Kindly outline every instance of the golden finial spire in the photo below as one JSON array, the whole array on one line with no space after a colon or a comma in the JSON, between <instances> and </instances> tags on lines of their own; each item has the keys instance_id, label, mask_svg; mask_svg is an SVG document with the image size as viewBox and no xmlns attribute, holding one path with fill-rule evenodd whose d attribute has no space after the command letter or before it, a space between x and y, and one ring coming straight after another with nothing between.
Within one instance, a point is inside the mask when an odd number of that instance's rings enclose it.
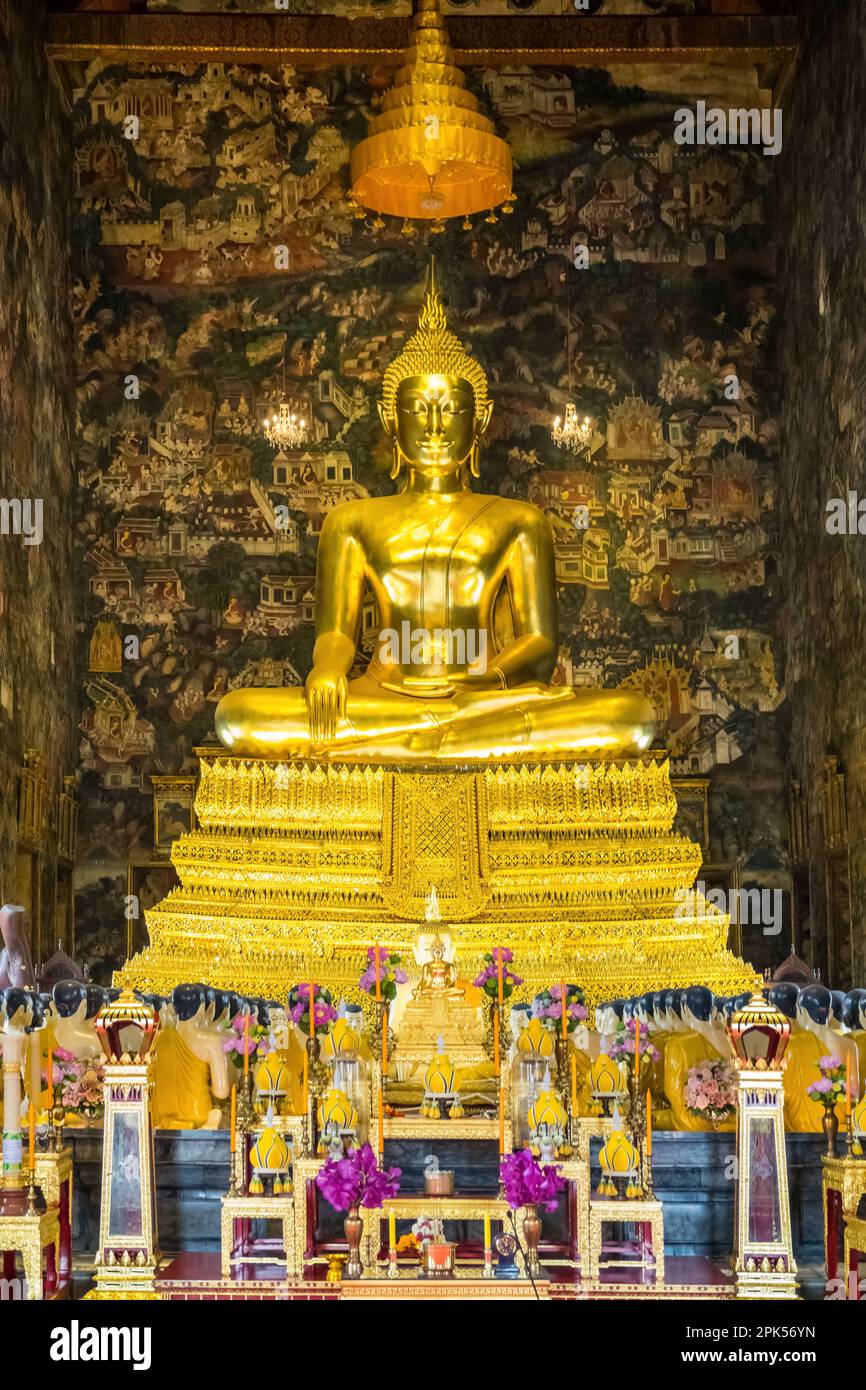
<instances>
[{"instance_id":1,"label":"golden finial spire","mask_svg":"<svg viewBox=\"0 0 866 1390\"><path fill-rule=\"evenodd\" d=\"M424 296L418 319L418 327L398 356L389 363L383 376L382 407L386 422L394 419L397 389L402 381L413 376L438 375L463 379L470 384L474 392L476 416L480 416L488 400L488 385L485 370L448 327L446 312L436 276L435 259L430 258Z\"/></svg>"},{"instance_id":2,"label":"golden finial spire","mask_svg":"<svg viewBox=\"0 0 866 1390\"><path fill-rule=\"evenodd\" d=\"M419 329L432 332L444 332L447 328L447 322L446 313L437 279L435 256L431 255L429 263L424 297L418 321Z\"/></svg>"}]
</instances>

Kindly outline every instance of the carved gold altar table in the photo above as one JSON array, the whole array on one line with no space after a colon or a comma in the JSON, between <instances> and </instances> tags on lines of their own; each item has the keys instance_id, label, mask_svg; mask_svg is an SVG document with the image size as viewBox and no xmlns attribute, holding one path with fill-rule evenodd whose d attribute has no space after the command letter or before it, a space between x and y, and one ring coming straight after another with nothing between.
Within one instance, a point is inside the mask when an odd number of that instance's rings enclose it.
<instances>
[{"instance_id":1,"label":"carved gold altar table","mask_svg":"<svg viewBox=\"0 0 866 1390\"><path fill-rule=\"evenodd\" d=\"M306 1264L326 1262L325 1256L318 1256L316 1245L316 1230L318 1195L316 1180L318 1173L327 1160L327 1156L313 1158L296 1158L293 1164L294 1199L296 1204L294 1272L302 1276ZM374 1269L378 1255L380 1240L379 1222L375 1211L362 1208L363 1226L360 1249L360 1257L365 1270Z\"/></svg>"},{"instance_id":2,"label":"carved gold altar table","mask_svg":"<svg viewBox=\"0 0 866 1390\"><path fill-rule=\"evenodd\" d=\"M840 1218L843 1224L857 1216L860 1199L866 1195L866 1158L844 1157L831 1157L825 1154L822 1158L822 1184L825 1267L828 1281L838 1277L838 1244L840 1232ZM848 1268L846 1255L846 1278Z\"/></svg>"},{"instance_id":3,"label":"carved gold altar table","mask_svg":"<svg viewBox=\"0 0 866 1390\"><path fill-rule=\"evenodd\" d=\"M413 1115L409 1116L386 1116L383 1125L384 1140L434 1139L445 1140L483 1140L497 1142L499 1135L498 1117L466 1116L456 1120L448 1118L435 1119ZM508 1146L510 1126L505 1126L506 1151Z\"/></svg>"},{"instance_id":4,"label":"carved gold altar table","mask_svg":"<svg viewBox=\"0 0 866 1390\"><path fill-rule=\"evenodd\" d=\"M574 1151L572 1158L556 1163L568 1185L568 1225L571 1241L569 1264L580 1265L583 1273L587 1275L589 1260L589 1211L591 1192L591 1142L593 1138L605 1139L613 1132L613 1117L601 1116L572 1117L570 1130Z\"/></svg>"},{"instance_id":5,"label":"carved gold altar table","mask_svg":"<svg viewBox=\"0 0 866 1390\"><path fill-rule=\"evenodd\" d=\"M230 1275L233 1266L248 1264L285 1266L287 1275L296 1272L296 1254L297 1246L294 1196L239 1195L223 1196L221 1206L221 1274L224 1279ZM282 1254L269 1242L262 1240L256 1241L254 1249L249 1243L249 1223L255 1219L280 1222L282 1230Z\"/></svg>"},{"instance_id":6,"label":"carved gold altar table","mask_svg":"<svg viewBox=\"0 0 866 1390\"><path fill-rule=\"evenodd\" d=\"M57 1206L59 1210L59 1238L57 1254L57 1272L61 1283L71 1278L71 1227L73 1208L73 1152L71 1147L65 1146L56 1151L40 1152L35 1153L36 1183L43 1194L48 1207Z\"/></svg>"},{"instance_id":7,"label":"carved gold altar table","mask_svg":"<svg viewBox=\"0 0 866 1390\"><path fill-rule=\"evenodd\" d=\"M844 1265L846 1281L846 1296L850 1291L850 1287L853 1286L853 1299L859 1301L859 1262L854 1257L860 1253L866 1258L866 1219L855 1216L848 1216L844 1223ZM850 1280L853 1272L854 1279Z\"/></svg>"},{"instance_id":8,"label":"carved gold altar table","mask_svg":"<svg viewBox=\"0 0 866 1390\"><path fill-rule=\"evenodd\" d=\"M598 1281L601 1267L654 1268L656 1284L663 1285L665 1277L664 1232L662 1203L655 1199L627 1199L607 1197L591 1198L589 1205L589 1244L588 1277L593 1281ZM642 1228L640 1237L641 1257L639 1261L609 1260L601 1263L603 1227L605 1223L636 1224ZM651 1238L652 1261L647 1259L646 1231L648 1226Z\"/></svg>"},{"instance_id":9,"label":"carved gold altar table","mask_svg":"<svg viewBox=\"0 0 866 1390\"><path fill-rule=\"evenodd\" d=\"M396 1219L415 1219L426 1216L439 1220L483 1221L485 1216L501 1222L504 1229L510 1210L509 1204L503 1197L472 1194L431 1195L423 1193L402 1194L384 1200L380 1213L381 1219L387 1219L392 1212ZM523 1212L515 1212L515 1222L519 1233ZM490 1259L490 1247L484 1247L485 1260ZM520 1264L519 1252L516 1260Z\"/></svg>"},{"instance_id":10,"label":"carved gold altar table","mask_svg":"<svg viewBox=\"0 0 866 1390\"><path fill-rule=\"evenodd\" d=\"M44 1293L53 1294L57 1289L57 1253L60 1237L59 1206L54 1205L41 1212L23 1212L19 1215L3 1215L0 1219L0 1252L21 1253L26 1284L27 1300L41 1300ZM45 1254L45 1276L43 1281L43 1250Z\"/></svg>"}]
</instances>

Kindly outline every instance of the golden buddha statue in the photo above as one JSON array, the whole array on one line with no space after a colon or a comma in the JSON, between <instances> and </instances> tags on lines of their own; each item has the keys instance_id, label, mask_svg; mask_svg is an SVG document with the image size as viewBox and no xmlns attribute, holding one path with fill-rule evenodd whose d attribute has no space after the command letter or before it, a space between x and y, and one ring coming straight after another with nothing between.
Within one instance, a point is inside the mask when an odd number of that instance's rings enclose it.
<instances>
[{"instance_id":1,"label":"golden buddha statue","mask_svg":"<svg viewBox=\"0 0 866 1390\"><path fill-rule=\"evenodd\" d=\"M425 996L445 996L462 999L466 991L457 985L456 967L445 959L445 946L438 934L430 944L430 959L423 963L420 980L413 991L413 999Z\"/></svg>"},{"instance_id":2,"label":"golden buddha statue","mask_svg":"<svg viewBox=\"0 0 866 1390\"><path fill-rule=\"evenodd\" d=\"M448 328L432 261L417 331L385 371L379 416L393 447L392 479L406 473L398 494L347 501L325 518L318 547L316 641L305 691L239 688L223 697L216 712L216 731L227 748L247 756L455 762L483 758L537 760L562 756L631 756L648 748L655 727L652 706L636 692L551 687L558 646L553 536L546 516L534 506L513 499L476 493L469 487L492 412L484 370ZM350 681L366 585L371 587L382 619L379 645L363 675Z\"/></svg>"},{"instance_id":3,"label":"golden buddha statue","mask_svg":"<svg viewBox=\"0 0 866 1390\"><path fill-rule=\"evenodd\" d=\"M432 937L419 939L419 954L426 953L427 958L421 962L421 974L395 1024L397 1062L401 1064L411 1061L426 1063L439 1041L458 1065L485 1063L480 991L466 981L459 981L455 963L446 959L446 945L437 931Z\"/></svg>"}]
</instances>

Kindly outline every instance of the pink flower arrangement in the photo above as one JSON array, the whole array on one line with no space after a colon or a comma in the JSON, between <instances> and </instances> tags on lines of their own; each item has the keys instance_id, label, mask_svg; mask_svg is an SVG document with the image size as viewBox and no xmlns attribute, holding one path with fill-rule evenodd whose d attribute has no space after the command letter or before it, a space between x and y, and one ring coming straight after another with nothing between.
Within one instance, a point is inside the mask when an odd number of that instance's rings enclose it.
<instances>
[{"instance_id":1,"label":"pink flower arrangement","mask_svg":"<svg viewBox=\"0 0 866 1390\"><path fill-rule=\"evenodd\" d=\"M548 1211L555 1211L557 1204L557 1196L567 1185L558 1170L550 1165L542 1165L528 1148L510 1154L500 1163L500 1175L509 1206L514 1210L521 1207L538 1205Z\"/></svg>"},{"instance_id":2,"label":"pink flower arrangement","mask_svg":"<svg viewBox=\"0 0 866 1390\"><path fill-rule=\"evenodd\" d=\"M828 1113L834 1109L838 1101L844 1097L846 1090L846 1072L840 1057L835 1055L825 1055L819 1059L817 1064L821 1074L820 1079L807 1086L806 1092L813 1101L823 1104Z\"/></svg>"},{"instance_id":3,"label":"pink flower arrangement","mask_svg":"<svg viewBox=\"0 0 866 1390\"><path fill-rule=\"evenodd\" d=\"M228 1035L222 1046L224 1052L229 1055L235 1066L240 1067L244 1064L245 1041L244 1014L240 1011L232 1020L228 1030ZM269 1034L265 1028L253 1020L255 1016L251 1014L249 1024L248 1046L247 1050L252 1060L267 1053L269 1042Z\"/></svg>"},{"instance_id":4,"label":"pink flower arrangement","mask_svg":"<svg viewBox=\"0 0 866 1390\"><path fill-rule=\"evenodd\" d=\"M510 971L507 967L513 960L513 952L508 948L496 947L489 953L485 953L482 958L486 963L485 967L473 982L476 987L481 988L491 999L498 1000L500 966L501 970L503 1000L509 998L515 987L523 983L523 978Z\"/></svg>"},{"instance_id":5,"label":"pink flower arrangement","mask_svg":"<svg viewBox=\"0 0 866 1390\"><path fill-rule=\"evenodd\" d=\"M634 1021L626 1025L621 1025L618 1030L616 1038L611 1044L609 1050L609 1054L613 1059L633 1061L635 1052L635 1030ZM640 1022L638 1026L640 1041L640 1056L652 1062L659 1061L661 1054L649 1040L649 1032L648 1025L644 1022Z\"/></svg>"},{"instance_id":6,"label":"pink flower arrangement","mask_svg":"<svg viewBox=\"0 0 866 1390\"><path fill-rule=\"evenodd\" d=\"M310 984L300 983L291 989L288 996L288 1009L289 1015L302 1031L309 1035L310 1031L309 1013L310 1005ZM332 1002L332 995L328 990L315 986L313 1005L315 1027L317 1031L324 1030L337 1019L338 1013Z\"/></svg>"},{"instance_id":7,"label":"pink flower arrangement","mask_svg":"<svg viewBox=\"0 0 866 1390\"><path fill-rule=\"evenodd\" d=\"M345 1157L328 1160L317 1174L316 1182L326 1200L336 1211L345 1211L355 1207L380 1208L384 1200L397 1194L402 1170L396 1167L385 1170L379 1168L375 1155L369 1143L354 1149Z\"/></svg>"},{"instance_id":8,"label":"pink flower arrangement","mask_svg":"<svg viewBox=\"0 0 866 1390\"><path fill-rule=\"evenodd\" d=\"M91 1060L79 1061L70 1051L58 1046L54 1051L51 1082L54 1089L55 1099L66 1111L92 1117L99 1112L103 1104L103 1063ZM47 1069L43 1069L43 1080L48 1083Z\"/></svg>"},{"instance_id":9,"label":"pink flower arrangement","mask_svg":"<svg viewBox=\"0 0 866 1390\"><path fill-rule=\"evenodd\" d=\"M721 1059L715 1060L708 1059L689 1070L684 1091L686 1106L695 1115L715 1121L723 1120L734 1114L736 1107L736 1086L734 1069L729 1063Z\"/></svg>"},{"instance_id":10,"label":"pink flower arrangement","mask_svg":"<svg viewBox=\"0 0 866 1390\"><path fill-rule=\"evenodd\" d=\"M543 1020L551 1020L561 1028L562 1014L562 983L558 983L539 993L532 1002L532 1014ZM587 1010L584 1003L584 994L578 985L565 984L566 1002L566 1016L567 1032L571 1032L587 1018Z\"/></svg>"},{"instance_id":11,"label":"pink flower arrangement","mask_svg":"<svg viewBox=\"0 0 866 1390\"><path fill-rule=\"evenodd\" d=\"M408 975L400 967L401 955L391 954L381 947L369 947L367 951L367 965L359 980L359 987L375 998L376 993L377 957L378 951L378 965L379 981L382 999L390 1003L396 996L396 986L408 982Z\"/></svg>"}]
</instances>

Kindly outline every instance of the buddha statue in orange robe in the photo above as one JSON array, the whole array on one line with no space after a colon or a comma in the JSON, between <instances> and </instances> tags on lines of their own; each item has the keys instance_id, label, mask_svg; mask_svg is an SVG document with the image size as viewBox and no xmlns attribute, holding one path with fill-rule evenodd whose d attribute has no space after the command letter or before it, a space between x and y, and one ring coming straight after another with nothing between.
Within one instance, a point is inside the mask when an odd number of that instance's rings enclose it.
<instances>
[{"instance_id":1,"label":"buddha statue in orange robe","mask_svg":"<svg viewBox=\"0 0 866 1390\"><path fill-rule=\"evenodd\" d=\"M184 1129L219 1128L221 1112L214 1099L225 1099L229 1093L228 1061L217 1029L213 1028L214 1000L208 1000L206 987L198 985L181 985L172 994L172 1006L175 1020L173 1028L168 1010L156 1041L153 1065L153 1089L152 1111L154 1128Z\"/></svg>"},{"instance_id":2,"label":"buddha statue in orange robe","mask_svg":"<svg viewBox=\"0 0 866 1390\"><path fill-rule=\"evenodd\" d=\"M785 1123L787 1131L803 1133L821 1133L824 1108L821 1102L811 1099L807 1088L822 1077L818 1059L831 1054L838 1054L837 1040L830 1027L830 1013L832 1002L829 990L822 986L809 986L801 990L793 983L783 982L768 990L767 1000L792 1020L793 1028L786 1052L783 1079ZM840 1105L836 1111L841 1124L844 1119L844 1108Z\"/></svg>"}]
</instances>

